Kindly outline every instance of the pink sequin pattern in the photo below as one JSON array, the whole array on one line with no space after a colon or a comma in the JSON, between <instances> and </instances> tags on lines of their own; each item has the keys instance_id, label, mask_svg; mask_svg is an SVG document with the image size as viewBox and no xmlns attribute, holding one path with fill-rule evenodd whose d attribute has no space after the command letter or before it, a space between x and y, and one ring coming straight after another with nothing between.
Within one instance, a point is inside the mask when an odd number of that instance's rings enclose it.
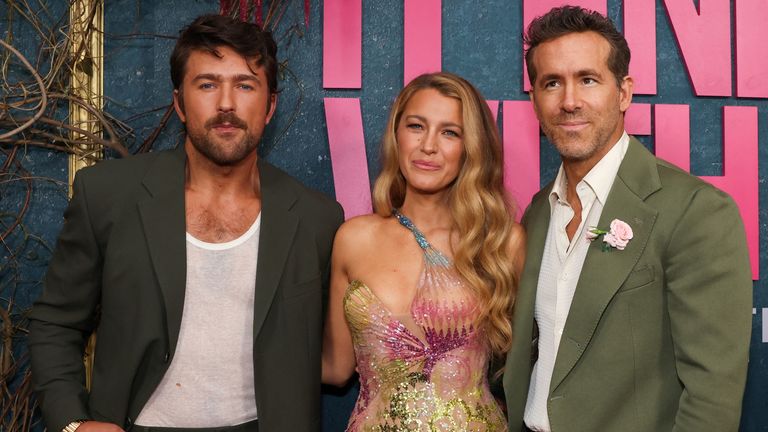
<instances>
[{"instance_id":1,"label":"pink sequin pattern","mask_svg":"<svg viewBox=\"0 0 768 432\"><path fill-rule=\"evenodd\" d=\"M419 431L506 431L504 416L489 390L487 381L489 352L480 331L473 327L476 305L472 295L447 258L428 244L419 231L400 220L403 225L411 229L424 250L424 268L418 282L417 293L412 303L409 317L394 317L362 281L354 281L348 286L344 300L345 314L352 333L360 382L360 392L346 431L382 432Z\"/></svg>"}]
</instances>

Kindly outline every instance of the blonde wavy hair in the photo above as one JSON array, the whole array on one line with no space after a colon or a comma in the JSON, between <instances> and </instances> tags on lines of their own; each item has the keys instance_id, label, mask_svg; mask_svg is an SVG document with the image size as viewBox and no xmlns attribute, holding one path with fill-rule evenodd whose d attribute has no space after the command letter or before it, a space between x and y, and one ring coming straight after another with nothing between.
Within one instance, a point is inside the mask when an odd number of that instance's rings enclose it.
<instances>
[{"instance_id":1,"label":"blonde wavy hair","mask_svg":"<svg viewBox=\"0 0 768 432\"><path fill-rule=\"evenodd\" d=\"M460 100L462 113L464 154L461 168L456 180L449 186L448 201L458 240L454 251L454 264L459 275L465 279L478 299L479 313L476 323L486 333L491 351L496 355L504 354L512 344L511 314L516 293L517 277L513 268L514 257L509 256L511 231L513 226L514 212L503 185L503 164L501 144L497 127L491 112L484 99L470 83L457 75L443 72L420 75L409 83L400 93L393 104L381 145L381 171L374 185L373 197L376 214L385 217L390 216L392 209L402 207L405 198L406 181L399 167L398 150L396 134L403 111L414 94L425 89L434 89L444 96Z\"/></svg>"}]
</instances>

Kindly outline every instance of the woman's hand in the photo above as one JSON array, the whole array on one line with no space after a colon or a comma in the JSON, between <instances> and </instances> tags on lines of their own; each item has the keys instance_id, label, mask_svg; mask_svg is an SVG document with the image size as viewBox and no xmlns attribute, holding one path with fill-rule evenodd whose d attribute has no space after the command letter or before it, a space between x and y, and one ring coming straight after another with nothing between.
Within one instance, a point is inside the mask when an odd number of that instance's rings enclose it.
<instances>
[{"instance_id":1,"label":"woman's hand","mask_svg":"<svg viewBox=\"0 0 768 432\"><path fill-rule=\"evenodd\" d=\"M124 430L116 424L89 420L84 422L76 428L76 432L124 432Z\"/></svg>"}]
</instances>

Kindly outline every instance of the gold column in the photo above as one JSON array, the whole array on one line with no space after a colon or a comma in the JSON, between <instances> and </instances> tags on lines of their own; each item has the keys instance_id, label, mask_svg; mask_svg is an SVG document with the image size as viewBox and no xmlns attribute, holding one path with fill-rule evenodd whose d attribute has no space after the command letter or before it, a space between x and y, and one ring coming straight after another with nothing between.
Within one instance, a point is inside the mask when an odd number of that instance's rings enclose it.
<instances>
[{"instance_id":1,"label":"gold column","mask_svg":"<svg viewBox=\"0 0 768 432\"><path fill-rule=\"evenodd\" d=\"M72 73L72 94L99 110L102 108L103 83L103 38L104 22L103 17L104 5L103 0L75 0L70 3L70 22L72 39L70 43L70 52L74 61ZM87 137L73 131L73 139L79 141L79 154L70 154L69 159L69 173L70 197L72 192L71 187L75 174L79 169L93 164L104 156L101 149L89 142ZM69 110L70 124L101 137L101 127L97 118L82 106L74 103L70 103Z\"/></svg>"},{"instance_id":2,"label":"gold column","mask_svg":"<svg viewBox=\"0 0 768 432\"><path fill-rule=\"evenodd\" d=\"M70 52L74 61L71 80L71 93L98 110L102 109L103 82L103 54L104 6L103 0L73 0L70 4L70 20L72 40L70 42ZM72 139L79 141L76 145L80 151L69 156L69 194L72 195L72 185L75 174L79 169L93 164L103 157L103 151L80 133L73 132ZM69 120L72 125L100 137L101 127L97 118L81 105L71 102L69 108ZM93 365L93 359L96 337L95 332L90 338L84 354L84 361L86 373L86 387L90 390Z\"/></svg>"}]
</instances>

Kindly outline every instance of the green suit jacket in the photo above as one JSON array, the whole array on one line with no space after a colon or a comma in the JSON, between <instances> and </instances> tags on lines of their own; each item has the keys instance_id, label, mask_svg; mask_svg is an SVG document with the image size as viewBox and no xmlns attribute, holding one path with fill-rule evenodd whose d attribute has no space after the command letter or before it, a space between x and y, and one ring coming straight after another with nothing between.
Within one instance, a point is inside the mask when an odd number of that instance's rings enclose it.
<instances>
[{"instance_id":1,"label":"green suit jacket","mask_svg":"<svg viewBox=\"0 0 768 432\"><path fill-rule=\"evenodd\" d=\"M744 229L736 206L730 197L708 184L655 157L633 138L606 201L598 227L608 227L614 218L630 224L635 235L624 250L602 251L602 241L594 240L586 256L560 342L549 390L548 413L553 432L590 432L737 431L746 376L751 329L752 285ZM527 260L520 283L514 318L515 340L507 358L504 380L510 431L524 430L523 416L536 349L534 310L537 285L550 216L550 184L535 196L523 219L528 235Z\"/></svg>"},{"instance_id":2,"label":"green suit jacket","mask_svg":"<svg viewBox=\"0 0 768 432\"><path fill-rule=\"evenodd\" d=\"M178 337L184 301L186 272L185 210L184 200L185 154L182 149L105 162L79 172L74 183L74 195L65 214L65 222L46 276L44 291L31 312L29 343L34 384L49 431L59 431L71 420L84 418L112 422L129 429L172 361ZM332 239L343 218L341 206L319 193L308 190L277 168L259 161L262 207L253 321L255 385L260 431L270 432L320 430L320 357L322 325L322 289L327 287ZM95 329L98 333L91 393L85 391L82 352L88 336ZM226 315L227 311L213 309L210 313ZM229 359L221 358L221 368L226 368Z\"/></svg>"}]
</instances>

